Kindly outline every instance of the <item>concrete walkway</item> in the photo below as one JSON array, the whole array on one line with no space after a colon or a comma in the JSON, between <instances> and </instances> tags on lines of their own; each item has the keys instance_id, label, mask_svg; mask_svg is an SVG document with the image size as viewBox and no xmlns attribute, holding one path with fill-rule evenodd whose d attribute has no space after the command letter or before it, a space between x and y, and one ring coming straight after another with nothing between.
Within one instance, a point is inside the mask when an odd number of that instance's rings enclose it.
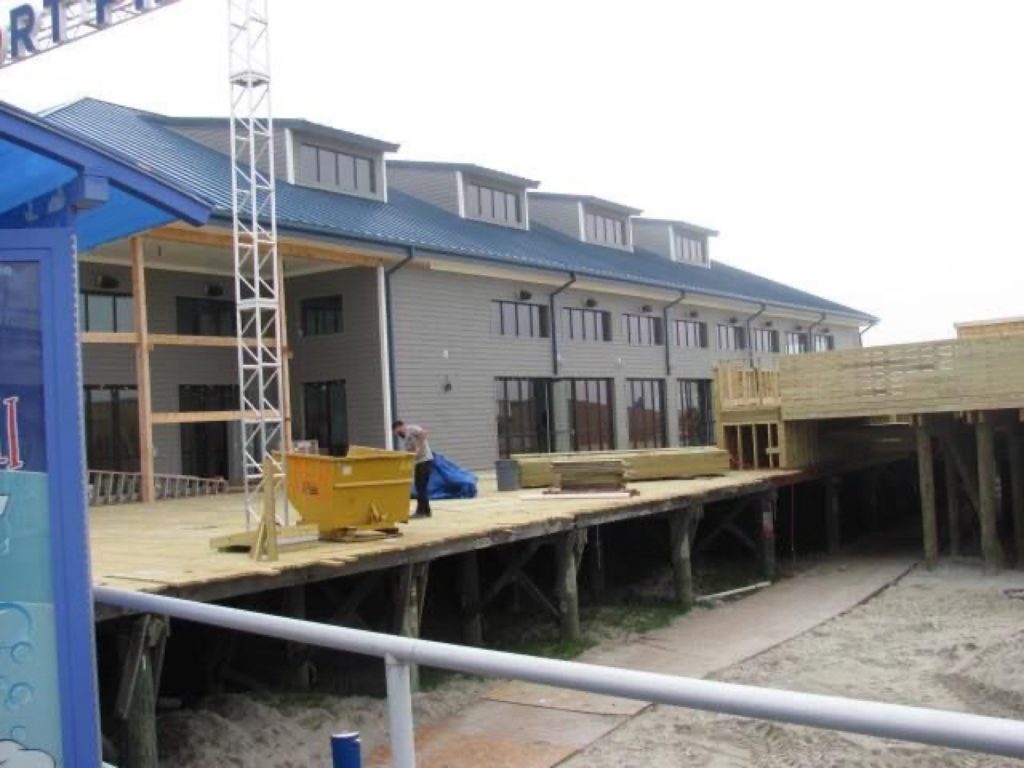
<instances>
[{"instance_id":1,"label":"concrete walkway","mask_svg":"<svg viewBox=\"0 0 1024 768\"><path fill-rule=\"evenodd\" d=\"M721 671L797 636L853 608L904 575L916 562L911 556L897 554L850 554L831 560L747 598L710 610L698 609L674 622L672 626L640 636L628 645L602 645L589 650L578 660L590 663L697 678ZM482 700L446 720L417 732L417 765L421 768L454 768L485 765L496 768L549 768L567 759L646 709L650 704L516 682L497 685ZM387 753L378 753L369 760L370 766L387 766Z\"/></svg>"}]
</instances>

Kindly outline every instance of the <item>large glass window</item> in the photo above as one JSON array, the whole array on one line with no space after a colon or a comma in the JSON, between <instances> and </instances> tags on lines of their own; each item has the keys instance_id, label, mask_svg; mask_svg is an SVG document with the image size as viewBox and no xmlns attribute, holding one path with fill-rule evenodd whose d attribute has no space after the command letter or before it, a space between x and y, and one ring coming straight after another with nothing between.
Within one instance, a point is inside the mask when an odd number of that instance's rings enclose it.
<instances>
[{"instance_id":1,"label":"large glass window","mask_svg":"<svg viewBox=\"0 0 1024 768\"><path fill-rule=\"evenodd\" d=\"M377 193L375 161L371 158L309 144L301 144L299 154L299 176L302 181L341 191L372 195Z\"/></svg>"},{"instance_id":2,"label":"large glass window","mask_svg":"<svg viewBox=\"0 0 1024 768\"><path fill-rule=\"evenodd\" d=\"M349 447L346 382L341 380L319 383L306 383L303 388L304 393L305 439L317 441L320 453L341 457L347 454Z\"/></svg>"},{"instance_id":3,"label":"large glass window","mask_svg":"<svg viewBox=\"0 0 1024 768\"><path fill-rule=\"evenodd\" d=\"M718 324L718 349L724 351L739 351L747 349L747 338L745 329L739 326L732 325Z\"/></svg>"},{"instance_id":4,"label":"large glass window","mask_svg":"<svg viewBox=\"0 0 1024 768\"><path fill-rule=\"evenodd\" d=\"M546 453L562 450L582 451L609 450L614 447L614 405L611 380L601 379L497 378L495 382L495 389L499 454L504 458L521 453Z\"/></svg>"},{"instance_id":5,"label":"large glass window","mask_svg":"<svg viewBox=\"0 0 1024 768\"><path fill-rule=\"evenodd\" d=\"M711 390L712 384L711 380L695 379L679 379L678 384L679 406L679 442L681 446L698 446L713 445L715 441Z\"/></svg>"},{"instance_id":6,"label":"large glass window","mask_svg":"<svg viewBox=\"0 0 1024 768\"><path fill-rule=\"evenodd\" d=\"M134 332L134 306L133 297L128 294L118 294L106 292L82 291L80 296L79 311L79 320L80 330L84 332Z\"/></svg>"},{"instance_id":7,"label":"large glass window","mask_svg":"<svg viewBox=\"0 0 1024 768\"><path fill-rule=\"evenodd\" d=\"M344 328L343 317L343 300L341 295L303 299L300 304L301 327L303 337L343 333Z\"/></svg>"},{"instance_id":8,"label":"large glass window","mask_svg":"<svg viewBox=\"0 0 1024 768\"><path fill-rule=\"evenodd\" d=\"M466 213L469 217L507 224L522 224L521 197L519 193L499 189L468 181L465 186L466 206Z\"/></svg>"},{"instance_id":9,"label":"large glass window","mask_svg":"<svg viewBox=\"0 0 1024 768\"><path fill-rule=\"evenodd\" d=\"M575 341L600 341L607 342L612 340L611 316L610 312L599 310L565 307L563 311L563 336L567 339Z\"/></svg>"},{"instance_id":10,"label":"large glass window","mask_svg":"<svg viewBox=\"0 0 1024 768\"><path fill-rule=\"evenodd\" d=\"M786 354L801 354L809 351L808 342L808 337L806 333L798 332L787 332L785 336L785 350Z\"/></svg>"},{"instance_id":11,"label":"large glass window","mask_svg":"<svg viewBox=\"0 0 1024 768\"><path fill-rule=\"evenodd\" d=\"M708 348L708 341L707 324L701 321L693 320L678 320L674 322L675 334L675 343L677 347L692 348Z\"/></svg>"},{"instance_id":12,"label":"large glass window","mask_svg":"<svg viewBox=\"0 0 1024 768\"><path fill-rule=\"evenodd\" d=\"M140 472L139 453L138 403L137 388L130 386L86 386L84 390L84 404L88 469L125 472Z\"/></svg>"},{"instance_id":13,"label":"large glass window","mask_svg":"<svg viewBox=\"0 0 1024 768\"><path fill-rule=\"evenodd\" d=\"M181 473L188 476L214 478L228 478L230 474L229 428L227 422L211 422L180 425L181 443ZM238 387L233 385L180 385L179 390L179 409L183 412L237 411L239 407Z\"/></svg>"},{"instance_id":14,"label":"large glass window","mask_svg":"<svg viewBox=\"0 0 1024 768\"><path fill-rule=\"evenodd\" d=\"M550 338L548 307L543 305L500 300L493 302L492 311L492 328L497 335L533 338Z\"/></svg>"},{"instance_id":15,"label":"large glass window","mask_svg":"<svg viewBox=\"0 0 1024 768\"><path fill-rule=\"evenodd\" d=\"M777 331L764 328L756 328L752 330L751 339L752 347L755 352L764 353L777 353L780 351L779 346L779 335Z\"/></svg>"},{"instance_id":16,"label":"large glass window","mask_svg":"<svg viewBox=\"0 0 1024 768\"><path fill-rule=\"evenodd\" d=\"M573 379L568 381L571 388L569 394L571 402L573 451L589 451L610 450L614 449L614 407L611 381L604 379Z\"/></svg>"},{"instance_id":17,"label":"large glass window","mask_svg":"<svg viewBox=\"0 0 1024 768\"><path fill-rule=\"evenodd\" d=\"M627 233L628 222L625 218L609 216L589 211L585 215L585 226L586 240L590 242L608 244L623 247L628 246Z\"/></svg>"},{"instance_id":18,"label":"large glass window","mask_svg":"<svg viewBox=\"0 0 1024 768\"><path fill-rule=\"evenodd\" d=\"M831 351L835 349L835 336L828 334L814 334L814 351L817 352Z\"/></svg>"},{"instance_id":19,"label":"large glass window","mask_svg":"<svg viewBox=\"0 0 1024 768\"><path fill-rule=\"evenodd\" d=\"M663 323L661 318L648 315L623 314L623 325L624 337L629 345L640 346L660 346L664 344Z\"/></svg>"},{"instance_id":20,"label":"large glass window","mask_svg":"<svg viewBox=\"0 0 1024 768\"><path fill-rule=\"evenodd\" d=\"M630 379L626 381L627 393L627 414L629 426L629 439L630 447L635 449L646 448L661 448L667 444L666 437L664 402L664 381L657 379Z\"/></svg>"},{"instance_id":21,"label":"large glass window","mask_svg":"<svg viewBox=\"0 0 1024 768\"><path fill-rule=\"evenodd\" d=\"M236 319L234 302L204 298L177 297L177 329L179 335L194 336L211 336L226 337L235 335Z\"/></svg>"}]
</instances>

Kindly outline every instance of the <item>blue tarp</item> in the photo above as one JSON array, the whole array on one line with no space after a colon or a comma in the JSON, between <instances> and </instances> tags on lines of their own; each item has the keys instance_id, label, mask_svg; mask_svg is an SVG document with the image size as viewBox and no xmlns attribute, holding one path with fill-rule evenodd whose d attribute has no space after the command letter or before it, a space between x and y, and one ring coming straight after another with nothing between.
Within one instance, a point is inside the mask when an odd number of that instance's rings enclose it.
<instances>
[{"instance_id":1,"label":"blue tarp","mask_svg":"<svg viewBox=\"0 0 1024 768\"><path fill-rule=\"evenodd\" d=\"M468 499L477 497L477 477L440 454L434 453L434 466L428 488L428 494L431 500L456 499ZM416 498L414 486L411 493L412 498Z\"/></svg>"}]
</instances>

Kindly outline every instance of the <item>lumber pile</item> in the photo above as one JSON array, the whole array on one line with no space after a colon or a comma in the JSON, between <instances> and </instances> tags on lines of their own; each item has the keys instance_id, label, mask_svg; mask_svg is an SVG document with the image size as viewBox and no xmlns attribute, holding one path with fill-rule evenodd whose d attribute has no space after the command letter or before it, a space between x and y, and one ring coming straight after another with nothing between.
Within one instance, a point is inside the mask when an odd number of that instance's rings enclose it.
<instances>
[{"instance_id":1,"label":"lumber pile","mask_svg":"<svg viewBox=\"0 0 1024 768\"><path fill-rule=\"evenodd\" d=\"M557 462L584 461L588 462L619 461L623 465L625 481L679 479L726 474L729 470L729 457L726 451L713 447L679 448L551 454L522 454L511 457L519 463L522 488L540 488L554 486L559 482L555 466Z\"/></svg>"},{"instance_id":2,"label":"lumber pile","mask_svg":"<svg viewBox=\"0 0 1024 768\"><path fill-rule=\"evenodd\" d=\"M556 485L562 492L585 491L595 491L599 492L618 491L625 488L625 467L623 461L616 459L589 459L583 457L573 460L560 460L552 462L552 467L557 479Z\"/></svg>"}]
</instances>

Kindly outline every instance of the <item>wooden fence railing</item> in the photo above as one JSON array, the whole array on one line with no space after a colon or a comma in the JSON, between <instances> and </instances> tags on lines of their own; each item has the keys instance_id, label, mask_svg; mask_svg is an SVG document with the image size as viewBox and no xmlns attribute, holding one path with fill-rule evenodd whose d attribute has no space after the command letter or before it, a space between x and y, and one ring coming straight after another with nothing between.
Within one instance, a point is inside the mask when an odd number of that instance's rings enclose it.
<instances>
[{"instance_id":1,"label":"wooden fence railing","mask_svg":"<svg viewBox=\"0 0 1024 768\"><path fill-rule=\"evenodd\" d=\"M760 368L755 368L739 363L720 364L716 369L716 393L720 410L764 408L778 407L780 403L779 376L778 371Z\"/></svg>"},{"instance_id":2,"label":"wooden fence railing","mask_svg":"<svg viewBox=\"0 0 1024 768\"><path fill-rule=\"evenodd\" d=\"M89 470L89 506L102 506L137 502L141 500L141 474L100 470ZM227 480L220 478L205 478L177 475L155 475L154 482L157 500L216 495L228 492L230 488Z\"/></svg>"}]
</instances>

